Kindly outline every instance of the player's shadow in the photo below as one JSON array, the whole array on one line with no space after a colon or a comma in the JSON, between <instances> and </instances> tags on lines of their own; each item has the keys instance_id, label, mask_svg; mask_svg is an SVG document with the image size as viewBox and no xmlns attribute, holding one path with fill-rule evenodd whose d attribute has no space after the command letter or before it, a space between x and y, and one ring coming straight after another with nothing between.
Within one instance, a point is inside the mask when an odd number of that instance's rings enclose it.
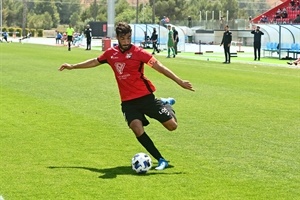
<instances>
[{"instance_id":1,"label":"player's shadow","mask_svg":"<svg viewBox=\"0 0 300 200\"><path fill-rule=\"evenodd\" d=\"M152 173L150 170L148 173L144 174L138 174L134 172L130 166L119 166L110 168L106 168L102 169L88 167L74 166L50 166L47 168L52 169L76 169L87 170L89 171L104 174L98 177L104 179L110 179L115 178L119 175L125 175L146 176L157 175L161 173ZM172 168L174 166L170 165L169 166L168 168ZM177 174L182 174L180 173L174 173ZM172 174L174 174L173 172Z\"/></svg>"}]
</instances>

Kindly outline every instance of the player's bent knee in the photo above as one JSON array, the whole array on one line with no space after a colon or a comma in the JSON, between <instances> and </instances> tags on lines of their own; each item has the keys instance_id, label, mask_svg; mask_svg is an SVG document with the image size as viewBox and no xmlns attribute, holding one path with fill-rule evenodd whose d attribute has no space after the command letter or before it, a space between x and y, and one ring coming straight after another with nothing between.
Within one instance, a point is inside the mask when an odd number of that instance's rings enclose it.
<instances>
[{"instance_id":1,"label":"player's bent knee","mask_svg":"<svg viewBox=\"0 0 300 200\"><path fill-rule=\"evenodd\" d=\"M170 131L173 131L177 129L177 125L168 127L166 128Z\"/></svg>"},{"instance_id":2,"label":"player's bent knee","mask_svg":"<svg viewBox=\"0 0 300 200\"><path fill-rule=\"evenodd\" d=\"M164 127L168 129L169 131L173 131L176 130L178 125L177 124L175 120L170 120L168 121L164 123L163 122Z\"/></svg>"}]
</instances>

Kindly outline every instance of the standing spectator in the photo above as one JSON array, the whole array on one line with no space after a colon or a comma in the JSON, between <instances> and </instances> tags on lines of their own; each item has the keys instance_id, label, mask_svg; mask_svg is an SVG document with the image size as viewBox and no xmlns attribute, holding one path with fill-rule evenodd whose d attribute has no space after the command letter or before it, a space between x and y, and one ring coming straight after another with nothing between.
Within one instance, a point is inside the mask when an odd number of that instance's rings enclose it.
<instances>
[{"instance_id":1,"label":"standing spectator","mask_svg":"<svg viewBox=\"0 0 300 200\"><path fill-rule=\"evenodd\" d=\"M265 34L261 31L260 30L260 26L258 26L257 25L256 30L252 30L251 33L252 34L254 34L254 60L257 60L257 58L259 62L260 61L261 41L261 36Z\"/></svg>"},{"instance_id":2,"label":"standing spectator","mask_svg":"<svg viewBox=\"0 0 300 200\"><path fill-rule=\"evenodd\" d=\"M176 102L173 98L163 99L157 99L154 94L155 90L155 86L144 75L144 64L148 65L153 69L175 82L180 86L185 89L192 91L194 90L190 82L182 79L179 77L166 67L148 52L143 49L131 44L132 28L126 23L120 22L116 27L116 35L118 42L117 48L109 48L102 54L97 57L75 64L70 64L66 63L61 65L59 69L61 71L65 70L84 69L92 68L104 64L109 64L114 72L120 92L122 113L126 120L127 124L134 134L139 143L158 161L158 166L154 169L159 170L163 170L168 166L168 162L162 155L145 131L144 127L149 125L148 116L157 120L167 129L171 131L175 130L178 125L172 105ZM120 141L124 143L126 141Z\"/></svg>"},{"instance_id":3,"label":"standing spectator","mask_svg":"<svg viewBox=\"0 0 300 200\"><path fill-rule=\"evenodd\" d=\"M168 25L167 27L169 31L168 36L168 45L167 43L168 49L168 54L167 58L170 58L170 53L172 50L173 54L173 58L175 58L174 42L173 32L171 28L171 25Z\"/></svg>"},{"instance_id":4,"label":"standing spectator","mask_svg":"<svg viewBox=\"0 0 300 200\"><path fill-rule=\"evenodd\" d=\"M65 47L67 40L67 34L65 31L62 35L62 43Z\"/></svg>"},{"instance_id":5,"label":"standing spectator","mask_svg":"<svg viewBox=\"0 0 300 200\"><path fill-rule=\"evenodd\" d=\"M248 20L249 24L248 23L249 29L252 29L252 16L249 16Z\"/></svg>"},{"instance_id":6,"label":"standing spectator","mask_svg":"<svg viewBox=\"0 0 300 200\"><path fill-rule=\"evenodd\" d=\"M89 23L86 27L86 28L84 32L86 39L86 41L87 45L86 50L91 50L91 46L92 32L92 28L91 30Z\"/></svg>"},{"instance_id":7,"label":"standing spectator","mask_svg":"<svg viewBox=\"0 0 300 200\"><path fill-rule=\"evenodd\" d=\"M224 28L224 17L222 17L224 16L220 17L219 24L220 22L220 30Z\"/></svg>"},{"instance_id":8,"label":"standing spectator","mask_svg":"<svg viewBox=\"0 0 300 200\"><path fill-rule=\"evenodd\" d=\"M192 26L192 20L191 16L188 16L188 27L191 28Z\"/></svg>"},{"instance_id":9,"label":"standing spectator","mask_svg":"<svg viewBox=\"0 0 300 200\"><path fill-rule=\"evenodd\" d=\"M57 44L61 43L62 45L62 34L58 31L56 31L57 35L56 33L56 44Z\"/></svg>"},{"instance_id":10,"label":"standing spectator","mask_svg":"<svg viewBox=\"0 0 300 200\"><path fill-rule=\"evenodd\" d=\"M157 46L158 36L157 31L156 33L156 28L153 28L153 30L150 40L152 41L153 49L152 55L155 55L155 50L158 54L160 51Z\"/></svg>"},{"instance_id":11,"label":"standing spectator","mask_svg":"<svg viewBox=\"0 0 300 200\"><path fill-rule=\"evenodd\" d=\"M174 47L175 55L177 55L177 47L179 40L178 32L175 28L174 26L172 27L173 33L174 43Z\"/></svg>"},{"instance_id":12,"label":"standing spectator","mask_svg":"<svg viewBox=\"0 0 300 200\"><path fill-rule=\"evenodd\" d=\"M225 27L225 31L224 31L222 40L220 46L222 46L223 45L225 57L225 61L223 63L225 64L229 64L230 62L230 49L232 38L232 34L229 30L229 26L227 24Z\"/></svg>"},{"instance_id":13,"label":"standing spectator","mask_svg":"<svg viewBox=\"0 0 300 200\"><path fill-rule=\"evenodd\" d=\"M69 26L66 30L67 35L68 47L68 51L71 51L71 45L73 41L73 38L74 30L71 25L70 23Z\"/></svg>"}]
</instances>

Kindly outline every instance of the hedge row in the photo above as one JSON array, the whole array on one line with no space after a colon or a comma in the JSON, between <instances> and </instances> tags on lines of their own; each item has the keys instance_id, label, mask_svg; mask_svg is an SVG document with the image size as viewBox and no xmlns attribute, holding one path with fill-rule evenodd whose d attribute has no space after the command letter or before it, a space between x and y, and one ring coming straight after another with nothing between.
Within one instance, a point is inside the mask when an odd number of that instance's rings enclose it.
<instances>
[{"instance_id":1,"label":"hedge row","mask_svg":"<svg viewBox=\"0 0 300 200\"><path fill-rule=\"evenodd\" d=\"M8 32L8 34L10 37L17 36L15 37L20 37L28 34L29 30L30 31L32 36L43 37L43 29L30 29L26 28L25 30L25 34L23 34L22 29L23 28L9 27L2 27L2 32Z\"/></svg>"}]
</instances>

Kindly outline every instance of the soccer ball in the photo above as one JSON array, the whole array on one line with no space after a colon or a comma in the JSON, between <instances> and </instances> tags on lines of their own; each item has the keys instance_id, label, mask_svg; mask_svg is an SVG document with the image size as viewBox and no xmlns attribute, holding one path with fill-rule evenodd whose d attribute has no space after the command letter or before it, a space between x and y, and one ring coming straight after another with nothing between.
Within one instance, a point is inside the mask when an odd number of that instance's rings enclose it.
<instances>
[{"instance_id":1,"label":"soccer ball","mask_svg":"<svg viewBox=\"0 0 300 200\"><path fill-rule=\"evenodd\" d=\"M145 173L149 170L150 170L152 166L152 162L151 157L144 153L138 153L134 155L132 159L132 169L137 173Z\"/></svg>"}]
</instances>

